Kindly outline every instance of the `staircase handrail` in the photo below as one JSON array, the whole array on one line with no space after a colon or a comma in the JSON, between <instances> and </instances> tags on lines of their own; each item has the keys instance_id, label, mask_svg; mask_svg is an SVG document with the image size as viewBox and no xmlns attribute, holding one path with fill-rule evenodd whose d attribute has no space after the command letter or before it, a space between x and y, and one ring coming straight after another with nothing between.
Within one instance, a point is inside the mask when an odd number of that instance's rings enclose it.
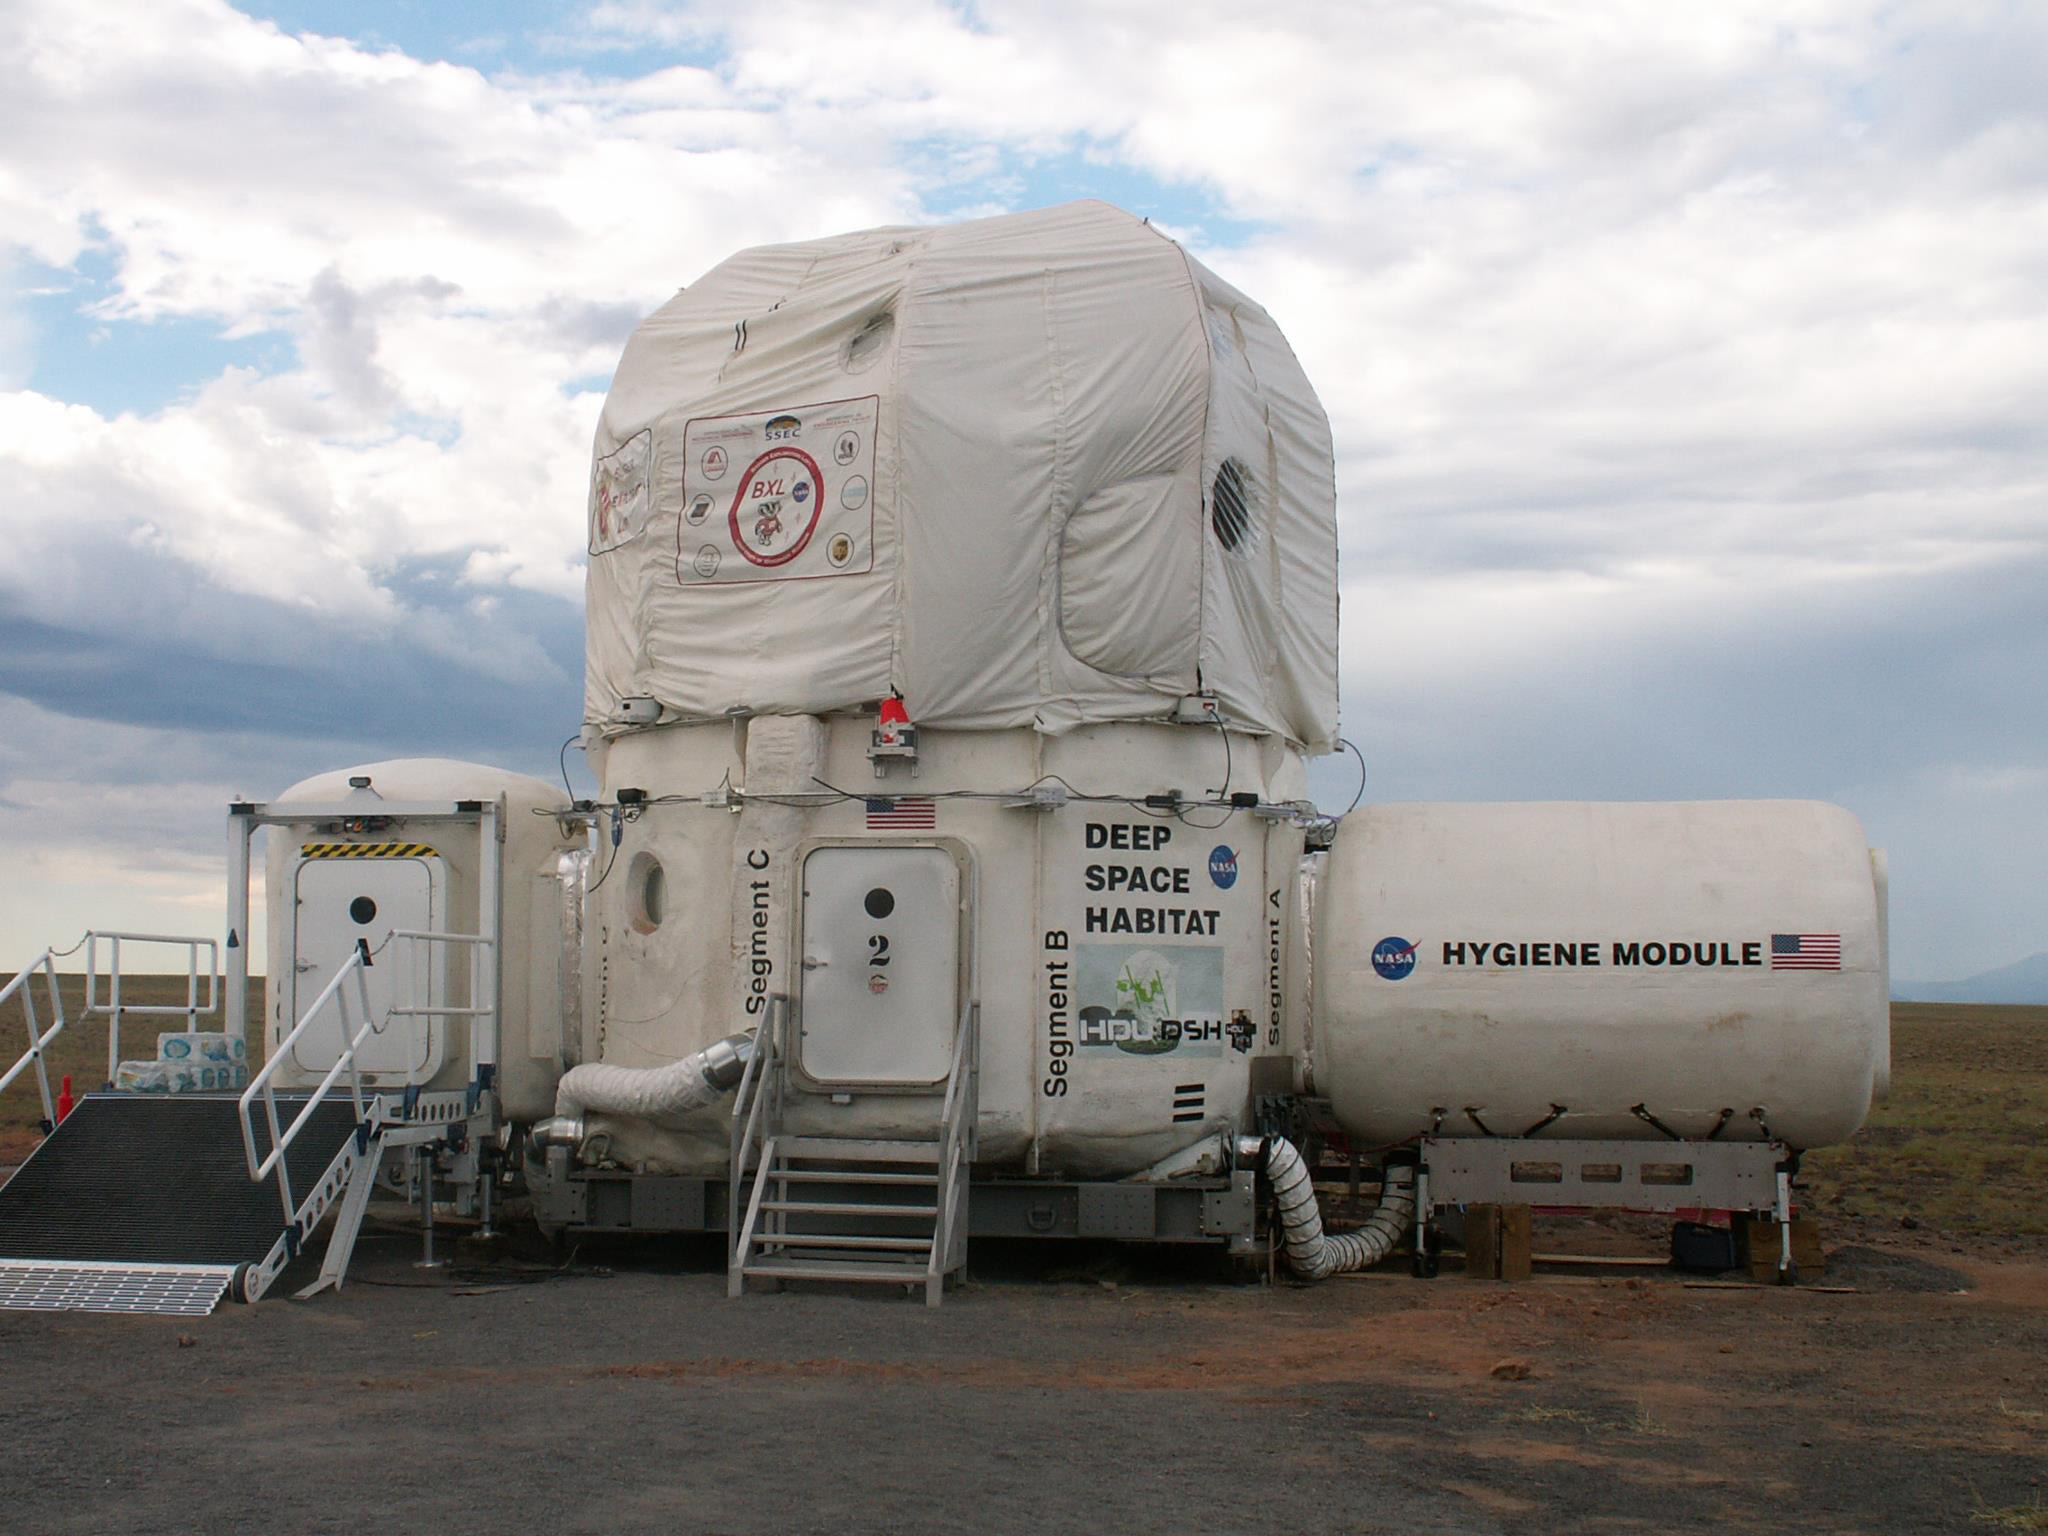
<instances>
[{"instance_id":1,"label":"staircase handrail","mask_svg":"<svg viewBox=\"0 0 2048 1536\"><path fill-rule=\"evenodd\" d=\"M189 1030L195 1027L200 1016L218 1012L221 975L218 941L212 938L93 930L86 933L86 994L83 1013L104 1016L109 1020L107 1083L116 1082L120 1056L120 1030L123 1016L184 1016ZM188 952L186 1001L183 1005L125 1003L122 998L121 947L124 942L183 946ZM99 1000L98 946L103 939L111 944L107 1000ZM210 953L207 998L203 1007L198 1000L200 974L197 957L202 947Z\"/></svg>"},{"instance_id":2,"label":"staircase handrail","mask_svg":"<svg viewBox=\"0 0 2048 1536\"><path fill-rule=\"evenodd\" d=\"M737 1264L741 1241L740 1193L750 1160L760 1151L762 1113L769 1097L771 1061L779 1068L782 1049L783 1023L787 1006L787 996L777 993L770 997L766 1018L747 1061L733 1104L729 1137L729 1170L727 1204L729 1261Z\"/></svg>"},{"instance_id":3,"label":"staircase handrail","mask_svg":"<svg viewBox=\"0 0 2048 1536\"><path fill-rule=\"evenodd\" d=\"M468 946L471 966L469 1004L462 1006L447 1004L394 1003L387 1011L389 1017L491 1018L497 1011L495 967L489 963L496 941L486 936L452 932L396 929L389 935L394 945L392 967L403 978L410 979L415 973L419 945Z\"/></svg>"},{"instance_id":4,"label":"staircase handrail","mask_svg":"<svg viewBox=\"0 0 2048 1536\"><path fill-rule=\"evenodd\" d=\"M246 1162L252 1182L260 1183L275 1172L286 1224L294 1222L298 1208L293 1199L285 1153L317 1107L325 1100L346 1070L354 1112L359 1123L367 1118L356 1054L364 1038L383 1029L385 1023L372 1017L367 990L368 947L361 941L285 1038L279 1042L238 1102ZM301 1037L312 1027L330 1001L338 1001L344 1048L288 1127L281 1135L272 1077L291 1056ZM263 1100L271 1149L267 1157L257 1158L252 1103L260 1093ZM353 977L359 1022L351 1034L345 984Z\"/></svg>"},{"instance_id":5,"label":"staircase handrail","mask_svg":"<svg viewBox=\"0 0 2048 1536\"><path fill-rule=\"evenodd\" d=\"M927 1272L929 1282L936 1285L942 1279L950 1250L953 1229L957 1214L960 1164L978 1115L978 1000L970 999L964 1007L956 1036L941 1117L943 1140L938 1164L937 1219Z\"/></svg>"},{"instance_id":6,"label":"staircase handrail","mask_svg":"<svg viewBox=\"0 0 2048 1536\"><path fill-rule=\"evenodd\" d=\"M57 1110L51 1092L44 1054L46 1049L67 1027L52 951L46 949L40 957L22 970L0 990L0 1007L20 991L28 1042L27 1049L0 1077L0 1092L4 1092L30 1065L34 1066L43 1109L43 1120L51 1130L55 1127ZM45 975L50 1006L54 1021L47 1032L39 1033L32 982L38 970Z\"/></svg>"}]
</instances>

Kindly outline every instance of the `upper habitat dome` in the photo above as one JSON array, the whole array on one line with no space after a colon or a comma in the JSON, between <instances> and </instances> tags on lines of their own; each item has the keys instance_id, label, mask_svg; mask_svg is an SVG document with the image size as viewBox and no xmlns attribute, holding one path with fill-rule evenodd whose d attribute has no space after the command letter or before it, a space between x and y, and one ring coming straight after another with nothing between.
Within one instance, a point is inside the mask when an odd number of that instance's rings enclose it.
<instances>
[{"instance_id":1,"label":"upper habitat dome","mask_svg":"<svg viewBox=\"0 0 2048 1536\"><path fill-rule=\"evenodd\" d=\"M1213 691L1229 719L1322 751L1336 734L1337 595L1333 456L1327 419L1291 350L1267 314L1142 221L1097 201L945 226L884 229L739 252L647 318L628 342L598 426L590 496L586 720L603 727L624 697L653 696L671 719L841 710L900 693L921 724L1062 731L1081 723L1165 718L1180 695Z\"/></svg>"}]
</instances>

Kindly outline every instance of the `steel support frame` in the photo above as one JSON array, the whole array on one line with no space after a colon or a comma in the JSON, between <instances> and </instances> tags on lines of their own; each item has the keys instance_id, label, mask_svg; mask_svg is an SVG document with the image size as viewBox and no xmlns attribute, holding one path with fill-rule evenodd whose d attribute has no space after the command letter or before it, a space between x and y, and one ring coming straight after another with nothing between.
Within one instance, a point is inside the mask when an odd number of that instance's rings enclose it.
<instances>
[{"instance_id":1,"label":"steel support frame","mask_svg":"<svg viewBox=\"0 0 2048 1536\"><path fill-rule=\"evenodd\" d=\"M1000 1179L974 1180L968 1202L965 1235L970 1238L1110 1239L1129 1242L1196 1244L1249 1240L1256 1235L1255 1173L1247 1168L1225 1178L1149 1183ZM548 1228L591 1233L698 1233L724 1230L728 1220L727 1188L725 1179L643 1174L607 1169L574 1169L530 1188L535 1216Z\"/></svg>"},{"instance_id":2,"label":"steel support frame","mask_svg":"<svg viewBox=\"0 0 2048 1536\"><path fill-rule=\"evenodd\" d=\"M478 938L486 942L498 972L492 988L494 1003L503 996L502 913L502 847L505 836L504 796L485 801L295 803L278 806L263 802L234 801L229 806L227 833L228 862L226 992L227 1014L223 1025L246 1042L249 968L250 867L253 838L258 828L375 817L399 821L434 821L475 824L479 827L478 904ZM487 1088L494 1077L499 1055L499 1022L495 1007L489 1019L472 1019L469 1039L473 1069L479 1090Z\"/></svg>"},{"instance_id":3,"label":"steel support frame","mask_svg":"<svg viewBox=\"0 0 2048 1536\"><path fill-rule=\"evenodd\" d=\"M1779 1227L1778 1278L1786 1283L1796 1278L1791 1251L1791 1153L1783 1142L1682 1140L1616 1142L1534 1138L1423 1138L1420 1143L1415 1238L1418 1274L1422 1271L1429 1229L1437 1210L1476 1204L1516 1204L1559 1209L1621 1209L1665 1214L1698 1209L1768 1213Z\"/></svg>"},{"instance_id":4,"label":"steel support frame","mask_svg":"<svg viewBox=\"0 0 2048 1536\"><path fill-rule=\"evenodd\" d=\"M287 1228L263 1259L248 1266L237 1289L238 1300L259 1301L316 1231L329 1211L340 1208L318 1279L295 1295L302 1300L330 1286L340 1289L383 1156L390 1148L444 1140L452 1126L468 1118L466 1093L440 1092L415 1096L408 1105L405 1095L380 1094L370 1102L367 1117L297 1208ZM472 1139L482 1129L472 1121L469 1129Z\"/></svg>"},{"instance_id":5,"label":"steel support frame","mask_svg":"<svg viewBox=\"0 0 2048 1536\"><path fill-rule=\"evenodd\" d=\"M1562 1208L1612 1208L1665 1213L1695 1208L1773 1211L1780 1201L1778 1177L1789 1153L1782 1143L1745 1141L1600 1141L1514 1137L1474 1138L1424 1137L1420 1143L1426 1193L1418 1198L1419 1216L1433 1209L1477 1203L1507 1203Z\"/></svg>"}]
</instances>

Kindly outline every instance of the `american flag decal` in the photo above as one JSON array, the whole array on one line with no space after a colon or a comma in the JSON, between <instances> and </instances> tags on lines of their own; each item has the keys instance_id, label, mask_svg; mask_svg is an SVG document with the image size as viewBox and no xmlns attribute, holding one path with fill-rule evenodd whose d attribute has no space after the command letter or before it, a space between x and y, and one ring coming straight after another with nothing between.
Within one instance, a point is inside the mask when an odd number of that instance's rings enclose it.
<instances>
[{"instance_id":1,"label":"american flag decal","mask_svg":"<svg viewBox=\"0 0 2048 1536\"><path fill-rule=\"evenodd\" d=\"M934 830L936 826L936 805L933 799L926 797L895 797L891 798L866 798L866 829L895 831L918 830Z\"/></svg>"},{"instance_id":2,"label":"american flag decal","mask_svg":"<svg viewBox=\"0 0 2048 1536\"><path fill-rule=\"evenodd\" d=\"M1841 971L1841 939L1839 934L1789 934L1773 933L1770 942L1770 969L1775 970Z\"/></svg>"}]
</instances>

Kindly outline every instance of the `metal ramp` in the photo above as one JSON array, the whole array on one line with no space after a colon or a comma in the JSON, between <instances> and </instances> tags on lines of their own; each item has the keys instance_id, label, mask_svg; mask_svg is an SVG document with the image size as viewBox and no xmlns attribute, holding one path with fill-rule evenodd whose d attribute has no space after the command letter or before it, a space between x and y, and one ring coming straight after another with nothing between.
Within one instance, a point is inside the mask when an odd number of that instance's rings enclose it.
<instances>
[{"instance_id":1,"label":"metal ramp","mask_svg":"<svg viewBox=\"0 0 2048 1536\"><path fill-rule=\"evenodd\" d=\"M960 1019L945 1091L930 1138L880 1138L790 1134L782 1129L788 1089L788 1000L777 997L755 1046L733 1108L728 1296L739 1297L749 1280L878 1283L924 1289L927 1305L939 1305L946 1277L965 1267L969 1174L975 1145L978 1009L970 1003Z\"/></svg>"},{"instance_id":2,"label":"metal ramp","mask_svg":"<svg viewBox=\"0 0 2048 1536\"><path fill-rule=\"evenodd\" d=\"M331 1211L336 1218L318 1277L300 1296L342 1285L380 1165L394 1148L413 1148L425 1226L431 1234L433 1144L473 1145L472 1123L490 1121L489 1066L479 1063L475 1082L466 1090L365 1092L360 1052L394 1020L452 1013L469 1017L495 1039L496 981L485 960L494 942L481 936L394 930L394 940L470 946L473 964L470 1003L417 1005L402 994L373 1014L366 978L371 952L361 940L242 1092L106 1092L87 1095L60 1124L45 1053L67 1027L51 950L0 989L0 1004L19 996L27 1024L27 1051L0 1076L0 1090L33 1070L48 1136L0 1191L0 1310L210 1313L224 1295L255 1302L268 1290ZM111 1001L97 1010L88 984L88 1010L110 1014L110 1074L114 1069L121 1012L173 1012L193 1017L215 1005L217 986L199 1009L197 959L190 961L186 1007L125 1008L119 991L120 940L210 948L213 940L99 934L114 940ZM310 1031L339 1025L340 1046L323 1079L309 1091L279 1091L274 1080ZM51 1022L44 1028L30 982L42 977Z\"/></svg>"},{"instance_id":3,"label":"metal ramp","mask_svg":"<svg viewBox=\"0 0 2048 1536\"><path fill-rule=\"evenodd\" d=\"M88 1094L0 1190L0 1309L203 1314L231 1291L240 1299L255 1300L279 1274L344 1190L375 1142L346 1097L314 1104L283 1158L293 1188L309 1192L287 1223L272 1183L252 1181L246 1161L241 1107L237 1095L140 1095ZM263 1156L270 1151L268 1127L259 1118L254 1129ZM297 1113L309 1100L279 1095Z\"/></svg>"}]
</instances>

